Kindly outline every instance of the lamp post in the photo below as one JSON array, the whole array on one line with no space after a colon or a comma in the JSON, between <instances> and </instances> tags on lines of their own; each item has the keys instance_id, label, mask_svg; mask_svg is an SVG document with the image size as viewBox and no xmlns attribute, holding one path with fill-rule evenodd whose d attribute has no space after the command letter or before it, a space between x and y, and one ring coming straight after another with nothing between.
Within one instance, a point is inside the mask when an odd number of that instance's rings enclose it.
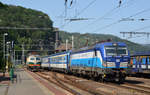
<instances>
[{"instance_id":1,"label":"lamp post","mask_svg":"<svg viewBox=\"0 0 150 95\"><path fill-rule=\"evenodd\" d=\"M9 46L11 42L9 41L10 42L6 42L7 47L6 50L7 50L6 54L7 58L6 56L7 59L6 68L6 70L10 69L8 67L9 62L8 64L9 51Z\"/></svg>"},{"instance_id":2,"label":"lamp post","mask_svg":"<svg viewBox=\"0 0 150 95\"><path fill-rule=\"evenodd\" d=\"M6 33L4 33L3 38L3 54L4 52L3 56L5 60L5 36L9 35Z\"/></svg>"},{"instance_id":3,"label":"lamp post","mask_svg":"<svg viewBox=\"0 0 150 95\"><path fill-rule=\"evenodd\" d=\"M6 33L4 33L3 38L3 59L4 57L3 61L4 59L4 64L6 64L5 61L5 36L9 35ZM5 70L6 68L4 66L3 71L3 76L5 76Z\"/></svg>"}]
</instances>

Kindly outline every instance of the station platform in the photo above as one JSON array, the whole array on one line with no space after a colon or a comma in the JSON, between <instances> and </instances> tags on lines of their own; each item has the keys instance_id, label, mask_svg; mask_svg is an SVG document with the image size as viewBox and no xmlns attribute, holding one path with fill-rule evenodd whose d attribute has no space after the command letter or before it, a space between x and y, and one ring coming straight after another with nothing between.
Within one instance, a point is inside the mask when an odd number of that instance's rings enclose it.
<instances>
[{"instance_id":1,"label":"station platform","mask_svg":"<svg viewBox=\"0 0 150 95\"><path fill-rule=\"evenodd\" d=\"M22 69L18 69L15 73L17 77L15 78L17 79L14 79L13 83L11 82L7 85L0 85L0 86L1 91L0 89L1 94L0 95L53 95L53 93L52 93L46 88L42 85L30 75Z\"/></svg>"},{"instance_id":2,"label":"station platform","mask_svg":"<svg viewBox=\"0 0 150 95\"><path fill-rule=\"evenodd\" d=\"M7 73L6 72L4 77L2 72L0 72L0 95L6 95L7 90L10 82L9 74Z\"/></svg>"}]
</instances>

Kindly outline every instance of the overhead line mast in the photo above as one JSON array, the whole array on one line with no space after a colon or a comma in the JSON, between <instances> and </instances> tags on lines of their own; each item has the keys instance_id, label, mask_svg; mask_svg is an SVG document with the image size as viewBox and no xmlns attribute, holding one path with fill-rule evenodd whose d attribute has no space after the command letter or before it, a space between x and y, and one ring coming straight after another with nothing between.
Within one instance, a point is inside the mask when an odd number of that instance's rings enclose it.
<instances>
[{"instance_id":1,"label":"overhead line mast","mask_svg":"<svg viewBox=\"0 0 150 95\"><path fill-rule=\"evenodd\" d=\"M127 33L132 39L133 34L134 35L138 35L136 34L141 35L147 35L147 38L149 38L150 32L120 32L121 35L122 33L124 38Z\"/></svg>"},{"instance_id":2,"label":"overhead line mast","mask_svg":"<svg viewBox=\"0 0 150 95\"><path fill-rule=\"evenodd\" d=\"M142 35L147 35L147 38L149 38L150 32L138 32L138 31L150 28L150 24L149 26L146 26L141 28L135 29L129 32L120 32L121 35L122 33L124 38L125 36L125 34L129 34L130 36L131 38L133 34L134 35L138 34L139 36L139 34Z\"/></svg>"}]
</instances>

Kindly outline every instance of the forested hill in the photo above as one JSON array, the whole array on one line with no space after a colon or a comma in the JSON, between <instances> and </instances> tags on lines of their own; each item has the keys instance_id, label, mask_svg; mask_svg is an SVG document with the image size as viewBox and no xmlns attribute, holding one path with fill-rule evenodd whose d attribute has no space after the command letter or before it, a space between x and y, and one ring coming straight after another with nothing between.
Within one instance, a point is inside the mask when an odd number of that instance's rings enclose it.
<instances>
[{"instance_id":1,"label":"forested hill","mask_svg":"<svg viewBox=\"0 0 150 95\"><path fill-rule=\"evenodd\" d=\"M121 42L125 42L128 46L129 49L131 53L138 51L150 51L150 47L141 45L136 43L131 42L126 40L124 40L116 36L111 35L97 34L91 34L87 33L87 34L74 33L70 33L62 31L60 33L60 37L63 43L65 43L65 40L68 39L69 39L69 40L71 44L71 37L73 34L74 38L74 44L75 48L79 48L85 46L87 39L89 39L88 42L89 47L90 45L95 44L96 41L99 41L97 42L104 40L112 39L112 41L116 42L120 41Z\"/></svg>"},{"instance_id":2,"label":"forested hill","mask_svg":"<svg viewBox=\"0 0 150 95\"><path fill-rule=\"evenodd\" d=\"M22 46L20 45L24 44L24 48L27 50L53 50L54 48L55 34L53 31L53 23L52 21L47 14L43 13L43 12L31 9L24 8L20 6L8 5L7 5L0 3L0 27L17 28L48 28L51 30L34 30L26 29L22 30L4 29L0 29L0 44L1 42L0 49L0 55L2 55L3 43L3 37L4 33L8 33L8 36L6 36L6 42L9 41L14 41L15 46L15 50L21 50L22 48ZM20 57L21 53L17 52L15 53L20 53L18 54Z\"/></svg>"}]
</instances>

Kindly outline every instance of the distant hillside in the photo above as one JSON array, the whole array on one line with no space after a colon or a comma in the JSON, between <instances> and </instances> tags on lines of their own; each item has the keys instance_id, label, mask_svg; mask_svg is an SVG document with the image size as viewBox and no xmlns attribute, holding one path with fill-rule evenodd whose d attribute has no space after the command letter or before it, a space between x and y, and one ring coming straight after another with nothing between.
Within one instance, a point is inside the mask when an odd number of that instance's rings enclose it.
<instances>
[{"instance_id":1,"label":"distant hillside","mask_svg":"<svg viewBox=\"0 0 150 95\"><path fill-rule=\"evenodd\" d=\"M150 44L143 44L143 46L150 47Z\"/></svg>"},{"instance_id":2,"label":"distant hillside","mask_svg":"<svg viewBox=\"0 0 150 95\"><path fill-rule=\"evenodd\" d=\"M48 28L51 30L44 30L40 29L36 30L30 30L26 29L22 30L6 29L0 29L0 70L5 67L4 60L2 59L3 57L3 41L4 33L6 33L9 35L5 36L5 42L12 41L14 41L14 48L12 49L11 46L12 46L10 43L9 48L10 49L11 47L11 50L15 50L15 57L21 59L22 51L22 44L24 47L25 51L25 55L30 52L37 52L43 54L50 54L54 52L55 34L55 33L53 30L53 23L52 21L47 14L43 13L43 12L31 9L24 8L20 6L9 5L3 4L0 1L0 27L5 27L12 28L10 27L25 28Z\"/></svg>"},{"instance_id":3,"label":"distant hillside","mask_svg":"<svg viewBox=\"0 0 150 95\"><path fill-rule=\"evenodd\" d=\"M0 42L3 44L2 42L3 38L2 38L4 33L8 33L7 40L5 41L14 41L15 45L15 49L19 50L23 49L21 47L22 44L25 44L25 49L32 50L54 50L55 34L53 31L53 23L52 21L47 14L43 13L43 12L31 9L24 8L20 6L8 5L7 5L0 3L0 27L9 27L26 28L51 28L51 30L16 30L8 29L10 30L1 29L0 32ZM0 51L2 51L2 47L3 45L0 45ZM27 43L27 47L26 45Z\"/></svg>"},{"instance_id":4,"label":"distant hillside","mask_svg":"<svg viewBox=\"0 0 150 95\"><path fill-rule=\"evenodd\" d=\"M75 48L79 48L85 46L87 39L86 41L87 37L89 39L88 44L88 45L92 45L93 44L97 41L108 40L106 39L111 39L115 42L116 40L116 42L120 41L121 42L125 42L127 44L130 51L132 53L136 51L146 51L150 50L150 47L141 45L136 43L134 43L130 41L125 40L118 37L112 35L98 34L93 34L85 33L87 34L74 33L70 33L62 31L60 33L60 37L62 42L65 43L65 40L68 39L69 39L70 44L71 42L71 38L72 34L74 36L74 40Z\"/></svg>"}]
</instances>

